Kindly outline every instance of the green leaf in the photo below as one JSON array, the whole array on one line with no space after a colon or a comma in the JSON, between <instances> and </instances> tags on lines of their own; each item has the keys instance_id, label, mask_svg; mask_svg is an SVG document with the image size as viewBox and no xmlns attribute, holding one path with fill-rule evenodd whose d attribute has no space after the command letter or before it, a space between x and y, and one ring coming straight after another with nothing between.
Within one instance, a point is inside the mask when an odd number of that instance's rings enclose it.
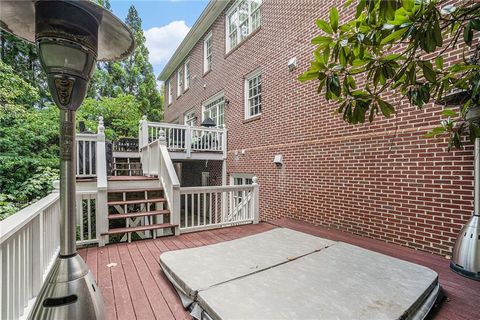
<instances>
[{"instance_id":1,"label":"green leaf","mask_svg":"<svg viewBox=\"0 0 480 320\"><path fill-rule=\"evenodd\" d=\"M390 117L392 113L396 112L395 111L395 108L389 103L383 100L379 99L377 99L377 102L383 115L386 117Z\"/></svg>"},{"instance_id":2,"label":"green leaf","mask_svg":"<svg viewBox=\"0 0 480 320\"><path fill-rule=\"evenodd\" d=\"M443 39L441 30L438 19L437 18L434 22L434 30L433 28L434 37L436 44L436 46L441 47L443 44Z\"/></svg>"},{"instance_id":3,"label":"green leaf","mask_svg":"<svg viewBox=\"0 0 480 320\"><path fill-rule=\"evenodd\" d=\"M414 7L415 1L413 0L402 0L402 5L403 7L406 11L411 12Z\"/></svg>"},{"instance_id":4,"label":"green leaf","mask_svg":"<svg viewBox=\"0 0 480 320\"><path fill-rule=\"evenodd\" d=\"M456 117L458 116L457 112L452 109L446 109L442 111L442 115L446 117Z\"/></svg>"},{"instance_id":5,"label":"green leaf","mask_svg":"<svg viewBox=\"0 0 480 320\"><path fill-rule=\"evenodd\" d=\"M304 82L316 79L318 78L318 71L307 71L299 76L298 79L300 82Z\"/></svg>"},{"instance_id":6,"label":"green leaf","mask_svg":"<svg viewBox=\"0 0 480 320\"><path fill-rule=\"evenodd\" d=\"M422 64L422 69L425 77L428 81L432 83L436 83L437 82L436 77L436 73L433 69L433 68L432 64L428 61L423 61Z\"/></svg>"},{"instance_id":7,"label":"green leaf","mask_svg":"<svg viewBox=\"0 0 480 320\"><path fill-rule=\"evenodd\" d=\"M316 22L316 24L320 29L329 34L333 34L333 31L330 25L326 21L319 19Z\"/></svg>"},{"instance_id":8,"label":"green leaf","mask_svg":"<svg viewBox=\"0 0 480 320\"><path fill-rule=\"evenodd\" d=\"M330 16L329 14L331 28L332 28L334 32L337 32L338 28L339 16L338 11L334 6L330 11Z\"/></svg>"},{"instance_id":9,"label":"green leaf","mask_svg":"<svg viewBox=\"0 0 480 320\"><path fill-rule=\"evenodd\" d=\"M426 134L424 135L428 138L432 138L445 133L447 132L446 128L442 126L439 126L434 128Z\"/></svg>"},{"instance_id":10,"label":"green leaf","mask_svg":"<svg viewBox=\"0 0 480 320\"><path fill-rule=\"evenodd\" d=\"M383 45L393 41L398 40L403 36L408 29L409 28L402 28L392 33L383 39L381 40L380 44Z\"/></svg>"},{"instance_id":11,"label":"green leaf","mask_svg":"<svg viewBox=\"0 0 480 320\"><path fill-rule=\"evenodd\" d=\"M444 66L443 62L443 58L442 56L438 56L437 58L436 56L435 63L437 68L441 70L442 70Z\"/></svg>"},{"instance_id":12,"label":"green leaf","mask_svg":"<svg viewBox=\"0 0 480 320\"><path fill-rule=\"evenodd\" d=\"M473 36L472 23L470 22L466 24L464 30L464 40L466 44L470 46L472 43Z\"/></svg>"},{"instance_id":13,"label":"green leaf","mask_svg":"<svg viewBox=\"0 0 480 320\"><path fill-rule=\"evenodd\" d=\"M311 40L311 43L316 45L327 44L327 45L331 43L332 42L332 38L331 37L321 36L317 36Z\"/></svg>"}]
</instances>

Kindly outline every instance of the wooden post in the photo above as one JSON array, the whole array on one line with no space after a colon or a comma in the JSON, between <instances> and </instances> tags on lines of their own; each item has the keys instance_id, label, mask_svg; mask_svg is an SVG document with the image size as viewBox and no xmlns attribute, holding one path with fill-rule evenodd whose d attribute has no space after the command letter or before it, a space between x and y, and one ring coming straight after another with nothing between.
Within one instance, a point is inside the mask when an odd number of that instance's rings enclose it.
<instances>
[{"instance_id":1,"label":"wooden post","mask_svg":"<svg viewBox=\"0 0 480 320\"><path fill-rule=\"evenodd\" d=\"M96 216L96 237L98 241L98 245L101 247L108 243L108 236L100 236L100 234L108 231L108 212L107 197L108 199L107 190L108 187L107 174L106 147L105 140L103 117L99 117L96 148L96 163L97 183Z\"/></svg>"},{"instance_id":2,"label":"wooden post","mask_svg":"<svg viewBox=\"0 0 480 320\"><path fill-rule=\"evenodd\" d=\"M258 179L255 175L252 179L253 193L253 223L255 224L259 223L259 188Z\"/></svg>"}]
</instances>

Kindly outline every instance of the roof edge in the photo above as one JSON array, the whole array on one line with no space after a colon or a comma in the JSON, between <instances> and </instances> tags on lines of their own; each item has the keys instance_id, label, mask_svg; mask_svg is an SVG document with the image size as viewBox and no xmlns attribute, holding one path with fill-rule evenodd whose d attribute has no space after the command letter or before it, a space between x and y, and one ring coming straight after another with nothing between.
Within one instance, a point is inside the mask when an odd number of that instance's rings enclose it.
<instances>
[{"instance_id":1,"label":"roof edge","mask_svg":"<svg viewBox=\"0 0 480 320\"><path fill-rule=\"evenodd\" d=\"M190 52L195 45L220 15L230 2L230 0L211 0L178 47L161 72L158 77L158 80L166 81Z\"/></svg>"}]
</instances>

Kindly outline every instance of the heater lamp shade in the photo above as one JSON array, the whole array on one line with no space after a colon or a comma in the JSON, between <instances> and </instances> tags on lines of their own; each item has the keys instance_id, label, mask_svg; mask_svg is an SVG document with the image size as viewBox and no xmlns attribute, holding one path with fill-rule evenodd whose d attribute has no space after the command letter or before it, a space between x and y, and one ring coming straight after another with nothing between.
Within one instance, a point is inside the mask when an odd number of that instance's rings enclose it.
<instances>
[{"instance_id":1,"label":"heater lamp shade","mask_svg":"<svg viewBox=\"0 0 480 320\"><path fill-rule=\"evenodd\" d=\"M99 20L98 31L98 47L97 60L104 61L109 61L122 59L130 55L135 48L135 44L133 35L127 26L109 11L91 1L66 1L50 1L52 4L61 2L71 4L89 12ZM47 1L48 0L26 0L22 1L14 0L0 0L0 28L25 40L32 43L36 43L35 22L35 2Z\"/></svg>"}]
</instances>

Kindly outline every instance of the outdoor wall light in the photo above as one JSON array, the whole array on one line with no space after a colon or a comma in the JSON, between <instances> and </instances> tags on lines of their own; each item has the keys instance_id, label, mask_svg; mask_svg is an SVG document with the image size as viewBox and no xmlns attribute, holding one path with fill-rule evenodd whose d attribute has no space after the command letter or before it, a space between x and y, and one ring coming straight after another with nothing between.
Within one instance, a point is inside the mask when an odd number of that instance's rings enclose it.
<instances>
[{"instance_id":1,"label":"outdoor wall light","mask_svg":"<svg viewBox=\"0 0 480 320\"><path fill-rule=\"evenodd\" d=\"M60 208L61 214L60 237L60 250L59 255L38 296L29 318L34 319L105 319L103 298L88 267L78 253L76 247L76 192L75 188L76 172L75 113L83 101L97 60L113 60L123 58L131 54L134 48L134 39L130 30L110 12L90 1L70 0L34 0L18 1L0 0L0 28L36 45L42 67L47 74L48 86L54 101L60 109Z\"/></svg>"},{"instance_id":2,"label":"outdoor wall light","mask_svg":"<svg viewBox=\"0 0 480 320\"><path fill-rule=\"evenodd\" d=\"M202 121L201 126L206 127L215 127L216 125L216 124L211 118L207 117L208 118L205 118L203 122Z\"/></svg>"}]
</instances>

